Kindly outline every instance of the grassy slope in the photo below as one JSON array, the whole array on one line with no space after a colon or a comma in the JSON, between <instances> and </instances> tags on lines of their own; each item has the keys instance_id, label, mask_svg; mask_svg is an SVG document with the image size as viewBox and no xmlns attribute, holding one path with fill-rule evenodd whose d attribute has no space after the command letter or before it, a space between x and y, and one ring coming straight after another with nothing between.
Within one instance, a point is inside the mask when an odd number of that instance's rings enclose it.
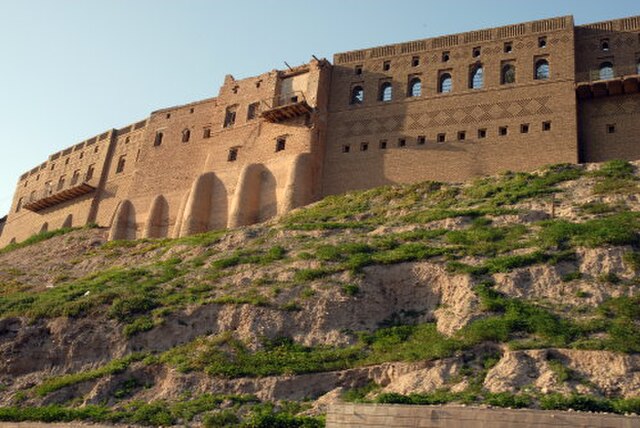
<instances>
[{"instance_id":1,"label":"grassy slope","mask_svg":"<svg viewBox=\"0 0 640 428\"><path fill-rule=\"evenodd\" d=\"M590 173L576 166L558 165L537 174L510 173L461 186L427 182L410 186L385 187L328 198L310 207L293 212L274 224L254 227L241 249L229 250L223 244L238 231L215 232L182 239L108 243L85 257L125 258L134 255L147 255L147 263L109 268L86 276L63 278L57 286L34 294L27 286L5 285L0 295L0 315L35 319L61 316L111 318L120 322L126 338L154 328L166 317L189 306L207 304L247 304L287 311L300 311L302 302L313 299L315 287L334 287L346 297L358 296L358 278L365 266L427 260L447 266L448 271L472 275L485 315L448 338L436 332L435 324L412 325L391 320L374 332L354 332L354 344L343 348L305 347L287 338L266 339L256 351L231 333L203 337L160 354L134 354L95 370L48 379L36 387L20 392L15 399L16 407L0 409L0 420L61 420L82 419L157 424L199 419L211 426L221 426L225 423L259 426L315 426L322 421L296 416L305 407L284 402L276 406L247 397L188 397L176 403L142 403L128 399L145 386L134 383L123 386L114 406L78 408L73 404L43 408L20 407L20 403L84 381L126 371L130 365L167 365L183 371L202 372L213 376L234 377L308 373L368 365L388 361L414 361L447 357L465 351L473 362L465 375L471 382L467 391L455 394L444 391L426 396L378 395L379 402L482 402L513 407L572 408L626 412L640 410L640 401L530 394L489 394L480 387L487 370L495 363L495 355L472 352L481 344L489 342L507 343L513 350L554 346L640 353L640 299L624 297L609 300L598 308L583 309L582 317L569 316L557 308L500 294L493 287L493 275L526 266L572 260L578 247L638 246L640 215L624 204L625 195L639 192L632 165L613 161ZM562 194L561 186L568 181L591 179L593 195L621 195L616 203L573 201L583 218L575 220L553 219L531 223L492 224L500 216L523 213L528 202L546 202ZM234 286L234 275L249 271L265 272L245 287ZM4 254L68 231L62 231L34 237L29 242L0 250ZM640 269L640 253L630 250L624 259L633 269ZM439 220L462 219L467 225L459 230L448 230ZM347 399L362 400L376 385L347 393ZM620 287L636 285L612 275L602 278ZM339 282L334 274L347 271L353 281ZM289 272L276 281L271 279L273 270ZM369 233L382 225L392 231L382 234ZM229 409L222 409L220 402L233 403Z\"/></svg>"}]
</instances>

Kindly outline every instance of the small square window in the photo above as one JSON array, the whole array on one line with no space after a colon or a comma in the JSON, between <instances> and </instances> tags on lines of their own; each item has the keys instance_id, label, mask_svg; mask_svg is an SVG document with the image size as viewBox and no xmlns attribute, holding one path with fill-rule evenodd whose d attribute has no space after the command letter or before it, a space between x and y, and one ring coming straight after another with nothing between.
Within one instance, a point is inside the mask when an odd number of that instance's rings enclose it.
<instances>
[{"instance_id":1,"label":"small square window","mask_svg":"<svg viewBox=\"0 0 640 428\"><path fill-rule=\"evenodd\" d=\"M257 87L255 88L260 88L262 81L260 80L258 81L257 81L255 85Z\"/></svg>"},{"instance_id":2,"label":"small square window","mask_svg":"<svg viewBox=\"0 0 640 428\"><path fill-rule=\"evenodd\" d=\"M84 152L81 152L79 155L79 159L83 159L84 155Z\"/></svg>"},{"instance_id":3,"label":"small square window","mask_svg":"<svg viewBox=\"0 0 640 428\"><path fill-rule=\"evenodd\" d=\"M361 75L363 70L363 66L361 65L356 65L354 68L354 74L357 75Z\"/></svg>"},{"instance_id":4,"label":"small square window","mask_svg":"<svg viewBox=\"0 0 640 428\"><path fill-rule=\"evenodd\" d=\"M369 146L367 142L362 142L360 146L360 150L363 151L367 151Z\"/></svg>"},{"instance_id":5,"label":"small square window","mask_svg":"<svg viewBox=\"0 0 640 428\"><path fill-rule=\"evenodd\" d=\"M379 148L383 150L386 149L387 149L387 141L385 140L381 140L379 143Z\"/></svg>"},{"instance_id":6,"label":"small square window","mask_svg":"<svg viewBox=\"0 0 640 428\"><path fill-rule=\"evenodd\" d=\"M193 114L195 110L193 109L195 108L190 108L190 113Z\"/></svg>"},{"instance_id":7,"label":"small square window","mask_svg":"<svg viewBox=\"0 0 640 428\"><path fill-rule=\"evenodd\" d=\"M228 154L227 162L233 162L237 160L238 150L238 148L230 148Z\"/></svg>"},{"instance_id":8,"label":"small square window","mask_svg":"<svg viewBox=\"0 0 640 428\"><path fill-rule=\"evenodd\" d=\"M68 165L70 160L68 157L65 161L65 165Z\"/></svg>"},{"instance_id":9,"label":"small square window","mask_svg":"<svg viewBox=\"0 0 640 428\"><path fill-rule=\"evenodd\" d=\"M238 86L234 86L232 89L232 91L235 95L236 93L237 95L239 88Z\"/></svg>"},{"instance_id":10,"label":"small square window","mask_svg":"<svg viewBox=\"0 0 640 428\"><path fill-rule=\"evenodd\" d=\"M52 164L50 169L53 171L55 168L55 164Z\"/></svg>"},{"instance_id":11,"label":"small square window","mask_svg":"<svg viewBox=\"0 0 640 428\"><path fill-rule=\"evenodd\" d=\"M600 42L600 49L605 52L609 51L610 49L609 39L602 39Z\"/></svg>"},{"instance_id":12,"label":"small square window","mask_svg":"<svg viewBox=\"0 0 640 428\"><path fill-rule=\"evenodd\" d=\"M520 128L520 132L524 134L528 133L529 131L529 124L521 124Z\"/></svg>"},{"instance_id":13,"label":"small square window","mask_svg":"<svg viewBox=\"0 0 640 428\"><path fill-rule=\"evenodd\" d=\"M204 128L203 133L203 138L206 139L210 138L211 136L211 129L209 128Z\"/></svg>"},{"instance_id":14,"label":"small square window","mask_svg":"<svg viewBox=\"0 0 640 428\"><path fill-rule=\"evenodd\" d=\"M616 132L616 128L615 124L607 124L606 126L607 132L608 134L612 134Z\"/></svg>"},{"instance_id":15,"label":"small square window","mask_svg":"<svg viewBox=\"0 0 640 428\"><path fill-rule=\"evenodd\" d=\"M171 116L171 114L169 113L166 114L166 119L169 119Z\"/></svg>"},{"instance_id":16,"label":"small square window","mask_svg":"<svg viewBox=\"0 0 640 428\"><path fill-rule=\"evenodd\" d=\"M481 54L481 49L480 47L476 47L472 49L472 57L475 58L479 57Z\"/></svg>"},{"instance_id":17,"label":"small square window","mask_svg":"<svg viewBox=\"0 0 640 428\"><path fill-rule=\"evenodd\" d=\"M547 37L542 36L544 37L539 37L538 42L538 47L541 48L546 48L547 44Z\"/></svg>"},{"instance_id":18,"label":"small square window","mask_svg":"<svg viewBox=\"0 0 640 428\"><path fill-rule=\"evenodd\" d=\"M551 129L551 123L550 121L546 121L542 123L542 130L545 131L550 131Z\"/></svg>"},{"instance_id":19,"label":"small square window","mask_svg":"<svg viewBox=\"0 0 640 428\"><path fill-rule=\"evenodd\" d=\"M464 131L459 131L457 135L459 141L464 141L466 138L466 132Z\"/></svg>"},{"instance_id":20,"label":"small square window","mask_svg":"<svg viewBox=\"0 0 640 428\"><path fill-rule=\"evenodd\" d=\"M486 138L487 134L487 130L485 129L479 129L478 132L478 139L482 139Z\"/></svg>"},{"instance_id":21,"label":"small square window","mask_svg":"<svg viewBox=\"0 0 640 428\"><path fill-rule=\"evenodd\" d=\"M342 148L342 152L345 153L349 153L350 151L350 145L343 145Z\"/></svg>"},{"instance_id":22,"label":"small square window","mask_svg":"<svg viewBox=\"0 0 640 428\"><path fill-rule=\"evenodd\" d=\"M450 58L450 52L448 51L446 51L442 53L442 62L448 62Z\"/></svg>"},{"instance_id":23,"label":"small square window","mask_svg":"<svg viewBox=\"0 0 640 428\"><path fill-rule=\"evenodd\" d=\"M508 128L505 126L501 126L503 127L499 127L499 135L502 136L506 136L508 133Z\"/></svg>"},{"instance_id":24,"label":"small square window","mask_svg":"<svg viewBox=\"0 0 640 428\"><path fill-rule=\"evenodd\" d=\"M391 62L389 61L384 61L383 64L383 71L389 71L391 67Z\"/></svg>"},{"instance_id":25,"label":"small square window","mask_svg":"<svg viewBox=\"0 0 640 428\"><path fill-rule=\"evenodd\" d=\"M437 142L441 143L445 142L446 136L446 134L445 133L441 133L437 135Z\"/></svg>"},{"instance_id":26,"label":"small square window","mask_svg":"<svg viewBox=\"0 0 640 428\"><path fill-rule=\"evenodd\" d=\"M504 53L505 53L509 54L513 52L513 46L512 42L506 42L504 45Z\"/></svg>"},{"instance_id":27,"label":"small square window","mask_svg":"<svg viewBox=\"0 0 640 428\"><path fill-rule=\"evenodd\" d=\"M413 56L415 57L412 57L411 65L414 67L418 66L420 62L420 60L418 56Z\"/></svg>"},{"instance_id":28,"label":"small square window","mask_svg":"<svg viewBox=\"0 0 640 428\"><path fill-rule=\"evenodd\" d=\"M420 145L424 145L426 142L426 137L422 135L417 137L417 144Z\"/></svg>"},{"instance_id":29,"label":"small square window","mask_svg":"<svg viewBox=\"0 0 640 428\"><path fill-rule=\"evenodd\" d=\"M402 138L401 138L399 139L398 140L398 147L405 147L406 145L406 139Z\"/></svg>"},{"instance_id":30,"label":"small square window","mask_svg":"<svg viewBox=\"0 0 640 428\"><path fill-rule=\"evenodd\" d=\"M284 137L279 137L276 141L276 146L275 151L277 152L285 150L286 142L286 138Z\"/></svg>"}]
</instances>

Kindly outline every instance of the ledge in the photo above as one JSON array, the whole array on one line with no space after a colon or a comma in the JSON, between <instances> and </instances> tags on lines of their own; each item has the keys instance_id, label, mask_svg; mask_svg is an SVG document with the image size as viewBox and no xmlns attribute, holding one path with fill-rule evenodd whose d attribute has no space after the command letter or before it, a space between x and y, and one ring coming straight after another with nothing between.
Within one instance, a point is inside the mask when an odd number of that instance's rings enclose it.
<instances>
[{"instance_id":1,"label":"ledge","mask_svg":"<svg viewBox=\"0 0 640 428\"><path fill-rule=\"evenodd\" d=\"M607 80L601 80L597 81L580 83L576 84L576 94L579 99L584 99L599 98L609 96L613 96L625 94L631 94L639 92L640 84L640 75L635 74Z\"/></svg>"}]
</instances>

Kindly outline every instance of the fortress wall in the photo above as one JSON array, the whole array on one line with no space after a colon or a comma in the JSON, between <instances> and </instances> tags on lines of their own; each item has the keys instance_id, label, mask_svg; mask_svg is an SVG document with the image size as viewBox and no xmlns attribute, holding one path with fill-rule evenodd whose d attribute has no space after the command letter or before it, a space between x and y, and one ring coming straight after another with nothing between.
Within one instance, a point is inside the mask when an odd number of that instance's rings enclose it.
<instances>
[{"instance_id":1,"label":"fortress wall","mask_svg":"<svg viewBox=\"0 0 640 428\"><path fill-rule=\"evenodd\" d=\"M640 94L637 93L633 95L615 96L581 101L579 106L581 143L585 162L601 162L614 159L640 159ZM611 133L610 126L615 127Z\"/></svg>"},{"instance_id":2,"label":"fortress wall","mask_svg":"<svg viewBox=\"0 0 640 428\"><path fill-rule=\"evenodd\" d=\"M288 72L272 72L248 79L236 80L228 75L217 98L154 112L149 119L147 128L139 148L138 162L128 190L122 194L132 203L138 236L145 233L151 220L157 217L157 198L162 195L168 226L160 228L172 236L225 227L229 220L231 207L238 188L238 181L245 167L255 165L265 183L260 189L260 204L256 209L256 221L271 217L282 210L288 176L297 155L311 152L314 132L315 113L311 117L302 116L279 123L270 123L257 117L248 118L248 105L259 104L261 109L268 108L276 96L294 89L308 95L308 103L318 103L317 95L321 72L328 73L313 63L308 67L300 67ZM229 106L237 106L235 123L225 126L225 117ZM285 150L275 150L279 138L285 139ZM207 201L195 203L191 192L196 192ZM156 134L161 132L163 136L161 145L155 145ZM190 131L189 141L183 142L183 133L186 129ZM287 83L291 88L283 88L281 81L293 78ZM231 149L236 150L236 159L229 158Z\"/></svg>"},{"instance_id":3,"label":"fortress wall","mask_svg":"<svg viewBox=\"0 0 640 428\"><path fill-rule=\"evenodd\" d=\"M576 78L577 82L599 80L599 65L607 61L613 63L615 76L638 74L638 67L640 63L640 16L583 25L576 27ZM606 42L606 48L602 44Z\"/></svg>"},{"instance_id":4,"label":"fortress wall","mask_svg":"<svg viewBox=\"0 0 640 428\"><path fill-rule=\"evenodd\" d=\"M427 180L456 181L506 170L530 170L550 163L577 162L576 104L573 79L575 72L572 55L574 40L571 18L558 19L441 38L371 49L360 53L337 54L332 76L327 147L324 165L323 195L387 184ZM550 63L550 80L534 79L535 64L542 57ZM471 70L479 63L484 69L483 89L470 89ZM507 62L516 66L516 83L506 84L501 83L501 69ZM453 76L452 93L438 93L438 79L444 71ZM378 99L380 84L387 81L392 83L393 101L384 102ZM409 82L416 75L422 80L422 94L417 97L408 97ZM363 104L349 104L353 85L361 85L365 92ZM551 130L543 131L543 122L551 122ZM547 38L545 47L538 46L541 37ZM500 135L500 127L506 127L508 135ZM473 57L474 48L480 48L480 56ZM511 53L505 52L505 43L511 44ZM362 67L362 74L355 74L356 66ZM382 67L387 60L390 68L386 72ZM479 130L486 130L485 138L480 138ZM418 144L419 135L425 138L424 144ZM386 141L386 149L381 148L381 141ZM450 60L442 61L446 52ZM414 57L420 61L418 65L413 64Z\"/></svg>"},{"instance_id":5,"label":"fortress wall","mask_svg":"<svg viewBox=\"0 0 640 428\"><path fill-rule=\"evenodd\" d=\"M0 246L4 246L14 239L19 242L39 232L46 223L49 231L64 226L68 216L72 217L72 226L81 226L86 224L95 193L91 193L37 212L30 211L22 207L18 211L18 203L23 206L31 201L35 201L70 188L84 181L97 188L110 145L110 130L66 149L51 155L47 161L23 175L18 183L11 211L8 217L5 230L0 240ZM74 177L77 173L78 178L74 185ZM63 177L65 182L60 182Z\"/></svg>"}]
</instances>

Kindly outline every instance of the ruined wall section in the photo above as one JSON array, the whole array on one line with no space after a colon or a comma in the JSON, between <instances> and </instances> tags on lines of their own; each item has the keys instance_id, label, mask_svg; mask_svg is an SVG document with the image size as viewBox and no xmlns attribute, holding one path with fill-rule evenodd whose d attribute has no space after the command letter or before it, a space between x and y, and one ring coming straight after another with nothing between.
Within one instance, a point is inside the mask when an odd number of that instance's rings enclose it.
<instances>
[{"instance_id":1,"label":"ruined wall section","mask_svg":"<svg viewBox=\"0 0 640 428\"><path fill-rule=\"evenodd\" d=\"M572 17L556 18L339 54L335 55L331 87L327 149L324 165L323 195L387 184L429 180L456 181L507 170L529 170L552 163L577 161L576 106L574 88L574 33ZM548 79L536 79L536 65L541 59L549 63ZM473 73L479 65L483 70L483 84L481 89L472 89ZM515 67L515 83L504 82L503 71L508 64ZM440 80L446 72L452 77L452 92L444 93ZM381 89L388 81L392 86L392 101L381 101ZM421 80L420 96L410 96L410 84L415 77ZM364 100L360 103L351 99L355 86L364 88Z\"/></svg>"},{"instance_id":2,"label":"ruined wall section","mask_svg":"<svg viewBox=\"0 0 640 428\"><path fill-rule=\"evenodd\" d=\"M96 192L90 192L35 212L24 208L30 204L61 193L84 183L97 188L101 177L104 165L110 150L112 131L108 131L66 149L51 155L48 160L22 175L18 183L4 233L0 239L0 247L14 241L18 242L42 231L71 226L82 226L86 224Z\"/></svg>"}]
</instances>

